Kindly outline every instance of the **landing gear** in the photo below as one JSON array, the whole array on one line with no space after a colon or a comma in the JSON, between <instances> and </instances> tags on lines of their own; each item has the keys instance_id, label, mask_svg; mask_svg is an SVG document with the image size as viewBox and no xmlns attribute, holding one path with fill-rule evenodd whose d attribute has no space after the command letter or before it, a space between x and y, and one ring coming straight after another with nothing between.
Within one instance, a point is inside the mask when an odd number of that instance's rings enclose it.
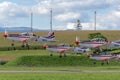
<instances>
[{"instance_id":1,"label":"landing gear","mask_svg":"<svg viewBox=\"0 0 120 80\"><path fill-rule=\"evenodd\" d=\"M63 56L66 57L67 57L66 53L63 53ZM62 54L61 52L59 57L62 58Z\"/></svg>"},{"instance_id":2,"label":"landing gear","mask_svg":"<svg viewBox=\"0 0 120 80\"><path fill-rule=\"evenodd\" d=\"M104 62L102 60L101 65L104 65Z\"/></svg>"},{"instance_id":3,"label":"landing gear","mask_svg":"<svg viewBox=\"0 0 120 80\"><path fill-rule=\"evenodd\" d=\"M53 55L51 52L50 56L52 57Z\"/></svg>"},{"instance_id":4,"label":"landing gear","mask_svg":"<svg viewBox=\"0 0 120 80\"><path fill-rule=\"evenodd\" d=\"M64 53L64 57L67 57L66 53Z\"/></svg>"},{"instance_id":5,"label":"landing gear","mask_svg":"<svg viewBox=\"0 0 120 80\"><path fill-rule=\"evenodd\" d=\"M26 43L26 47L28 48L29 51L29 45L30 44Z\"/></svg>"},{"instance_id":6,"label":"landing gear","mask_svg":"<svg viewBox=\"0 0 120 80\"><path fill-rule=\"evenodd\" d=\"M11 43L12 48L14 45L14 43Z\"/></svg>"},{"instance_id":7,"label":"landing gear","mask_svg":"<svg viewBox=\"0 0 120 80\"><path fill-rule=\"evenodd\" d=\"M12 41L11 45L13 48L14 44L14 41Z\"/></svg>"},{"instance_id":8,"label":"landing gear","mask_svg":"<svg viewBox=\"0 0 120 80\"><path fill-rule=\"evenodd\" d=\"M14 47L14 42L13 44L14 40L11 44L11 48L12 46L14 51L15 50L17 49ZM8 48L8 50L9 50L9 49Z\"/></svg>"},{"instance_id":9,"label":"landing gear","mask_svg":"<svg viewBox=\"0 0 120 80\"><path fill-rule=\"evenodd\" d=\"M109 60L107 60L105 61L108 66L109 64ZM104 65L105 64L103 60L101 63L101 65Z\"/></svg>"},{"instance_id":10,"label":"landing gear","mask_svg":"<svg viewBox=\"0 0 120 80\"><path fill-rule=\"evenodd\" d=\"M25 46L26 45L22 44L21 47L24 48Z\"/></svg>"},{"instance_id":11,"label":"landing gear","mask_svg":"<svg viewBox=\"0 0 120 80\"><path fill-rule=\"evenodd\" d=\"M95 66L96 62L96 61L94 61L93 63Z\"/></svg>"}]
</instances>

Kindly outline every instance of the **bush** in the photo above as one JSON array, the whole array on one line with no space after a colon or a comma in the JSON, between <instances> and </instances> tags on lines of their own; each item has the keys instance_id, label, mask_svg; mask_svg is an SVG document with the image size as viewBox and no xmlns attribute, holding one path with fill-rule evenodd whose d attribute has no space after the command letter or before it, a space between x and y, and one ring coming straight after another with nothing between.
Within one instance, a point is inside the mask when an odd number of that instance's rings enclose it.
<instances>
[{"instance_id":1,"label":"bush","mask_svg":"<svg viewBox=\"0 0 120 80\"><path fill-rule=\"evenodd\" d=\"M92 33L88 35L89 40L90 39L97 38L102 38L106 40L108 39L100 33Z\"/></svg>"}]
</instances>

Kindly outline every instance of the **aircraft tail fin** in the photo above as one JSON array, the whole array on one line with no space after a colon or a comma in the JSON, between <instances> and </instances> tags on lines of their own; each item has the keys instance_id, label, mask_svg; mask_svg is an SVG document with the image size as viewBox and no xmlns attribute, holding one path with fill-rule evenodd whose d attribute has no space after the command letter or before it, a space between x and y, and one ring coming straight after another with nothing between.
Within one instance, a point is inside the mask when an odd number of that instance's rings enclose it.
<instances>
[{"instance_id":1,"label":"aircraft tail fin","mask_svg":"<svg viewBox=\"0 0 120 80\"><path fill-rule=\"evenodd\" d=\"M49 32L48 35L44 36L46 38L54 38L55 37L54 32Z\"/></svg>"}]
</instances>

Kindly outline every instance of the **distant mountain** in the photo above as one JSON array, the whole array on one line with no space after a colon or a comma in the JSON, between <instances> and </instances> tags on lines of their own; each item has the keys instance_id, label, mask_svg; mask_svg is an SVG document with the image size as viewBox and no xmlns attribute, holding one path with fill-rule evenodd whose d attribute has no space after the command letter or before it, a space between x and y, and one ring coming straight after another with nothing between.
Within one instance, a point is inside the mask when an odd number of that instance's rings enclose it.
<instances>
[{"instance_id":1,"label":"distant mountain","mask_svg":"<svg viewBox=\"0 0 120 80\"><path fill-rule=\"evenodd\" d=\"M27 27L11 27L3 28L5 27L0 27L0 32L4 32L6 30L9 32L30 32L31 30L31 28ZM42 30L34 28L33 27L33 32L41 32L50 31L48 30Z\"/></svg>"},{"instance_id":2,"label":"distant mountain","mask_svg":"<svg viewBox=\"0 0 120 80\"><path fill-rule=\"evenodd\" d=\"M5 30L5 28L4 27L0 27L0 32L4 32Z\"/></svg>"}]
</instances>

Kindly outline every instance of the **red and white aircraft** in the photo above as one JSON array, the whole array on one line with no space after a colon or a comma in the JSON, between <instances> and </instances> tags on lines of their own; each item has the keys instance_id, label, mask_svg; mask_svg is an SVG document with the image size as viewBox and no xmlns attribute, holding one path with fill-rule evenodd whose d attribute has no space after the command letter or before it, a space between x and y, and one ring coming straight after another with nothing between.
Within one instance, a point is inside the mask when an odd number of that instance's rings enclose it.
<instances>
[{"instance_id":1,"label":"red and white aircraft","mask_svg":"<svg viewBox=\"0 0 120 80\"><path fill-rule=\"evenodd\" d=\"M24 46L24 42L25 43L27 44L29 40L30 40L36 37L36 35L32 33L27 32L18 34L8 34L5 30L5 34L4 32L3 37L4 37L13 41L14 42L15 41L22 42ZM13 42L12 44L14 45Z\"/></svg>"},{"instance_id":2,"label":"red and white aircraft","mask_svg":"<svg viewBox=\"0 0 120 80\"><path fill-rule=\"evenodd\" d=\"M48 35L39 37L34 41L39 42L56 42L55 38L54 40L55 35L54 32L49 32Z\"/></svg>"},{"instance_id":3,"label":"red and white aircraft","mask_svg":"<svg viewBox=\"0 0 120 80\"><path fill-rule=\"evenodd\" d=\"M55 52L60 53L60 57L62 54L66 55L66 53L80 53L80 54L90 51L89 48L85 48L77 47L72 47L68 45L64 44L59 44L61 45L53 46L46 46L48 47L44 46L43 47L47 49L45 50L48 50L52 52Z\"/></svg>"},{"instance_id":4,"label":"red and white aircraft","mask_svg":"<svg viewBox=\"0 0 120 80\"><path fill-rule=\"evenodd\" d=\"M96 38L89 40L84 41L80 42L76 37L77 41L76 39L75 44L76 44L82 47L95 48L99 47L108 43L108 41L102 38Z\"/></svg>"},{"instance_id":5,"label":"red and white aircraft","mask_svg":"<svg viewBox=\"0 0 120 80\"><path fill-rule=\"evenodd\" d=\"M72 47L66 46L62 45L64 46L59 45L61 46L49 46L46 48L47 50L60 53L63 53Z\"/></svg>"},{"instance_id":6,"label":"red and white aircraft","mask_svg":"<svg viewBox=\"0 0 120 80\"><path fill-rule=\"evenodd\" d=\"M91 59L100 60L105 61L115 58L115 56L113 55L106 55L102 54L98 55L93 55L87 54L87 57Z\"/></svg>"},{"instance_id":7,"label":"red and white aircraft","mask_svg":"<svg viewBox=\"0 0 120 80\"><path fill-rule=\"evenodd\" d=\"M116 59L117 60L119 58L114 55L109 55L111 54L105 55L106 54L93 55L87 54L87 57L91 59L102 61L101 64L101 66L102 64L103 66L105 61L108 65L109 64L109 60L112 59ZM96 61L94 61L94 64L96 64Z\"/></svg>"},{"instance_id":8,"label":"red and white aircraft","mask_svg":"<svg viewBox=\"0 0 120 80\"><path fill-rule=\"evenodd\" d=\"M56 52L61 54L59 55L62 56L62 53L65 57L66 55L66 53L72 49L73 51L73 47L72 47L62 44L55 46L46 46L48 47L44 46L43 47L47 49L45 50L48 50L52 52Z\"/></svg>"},{"instance_id":9,"label":"red and white aircraft","mask_svg":"<svg viewBox=\"0 0 120 80\"><path fill-rule=\"evenodd\" d=\"M91 59L98 60L102 61L101 65L105 64L104 63L104 61L108 62L106 63L109 64L109 60L113 59L114 60L120 61L120 55L110 54L103 54L95 55L87 54L87 57Z\"/></svg>"}]
</instances>

